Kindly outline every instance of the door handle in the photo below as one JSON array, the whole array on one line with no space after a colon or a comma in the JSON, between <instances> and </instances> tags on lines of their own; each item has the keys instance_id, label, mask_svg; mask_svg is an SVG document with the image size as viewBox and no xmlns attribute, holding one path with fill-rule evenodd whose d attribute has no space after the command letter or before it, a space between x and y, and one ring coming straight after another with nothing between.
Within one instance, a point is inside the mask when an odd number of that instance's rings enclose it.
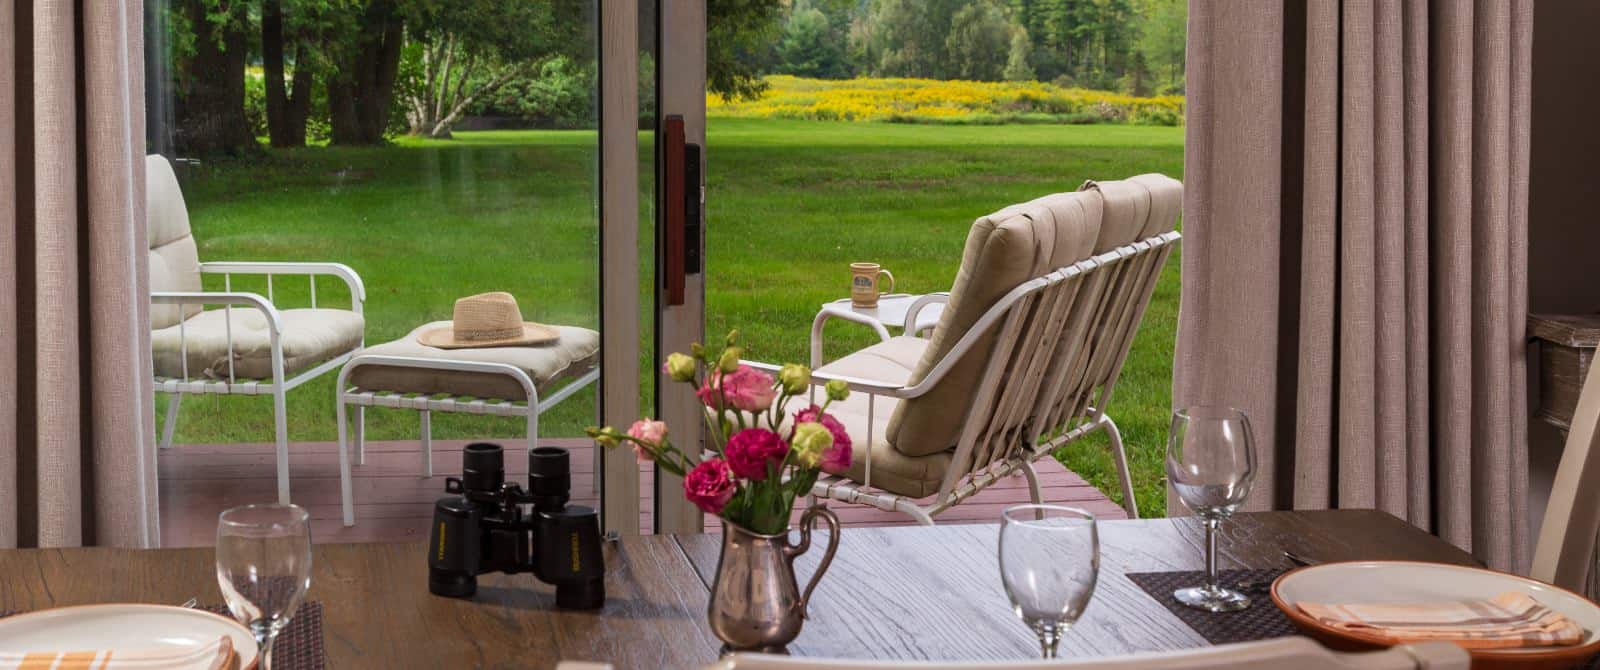
<instances>
[{"instance_id":1,"label":"door handle","mask_svg":"<svg viewBox=\"0 0 1600 670\"><path fill-rule=\"evenodd\" d=\"M664 119L662 160L663 164L662 232L662 289L666 290L667 306L684 305L687 275L702 273L703 222L702 153L701 145L687 143L683 117L679 115L669 115Z\"/></svg>"}]
</instances>

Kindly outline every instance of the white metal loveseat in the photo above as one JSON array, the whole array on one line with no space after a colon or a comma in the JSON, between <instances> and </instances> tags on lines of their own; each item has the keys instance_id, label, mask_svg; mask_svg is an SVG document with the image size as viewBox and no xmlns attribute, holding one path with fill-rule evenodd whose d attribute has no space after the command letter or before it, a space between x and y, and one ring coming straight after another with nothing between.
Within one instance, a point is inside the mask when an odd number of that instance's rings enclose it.
<instances>
[{"instance_id":1,"label":"white metal loveseat","mask_svg":"<svg viewBox=\"0 0 1600 670\"><path fill-rule=\"evenodd\" d=\"M1182 183L1156 173L1120 181L1087 183L1077 192L1056 194L1006 208L976 221L969 233L960 269L949 294L928 294L906 314L906 333L917 331L918 312L927 304L947 303L931 338L891 337L815 369L812 381L819 385L835 379L847 381L854 393L829 409L847 428L854 446L854 463L846 475L821 478L811 495L901 512L931 526L934 516L1019 469L1027 479L1033 500L1043 497L1032 462L1097 430L1107 431L1127 511L1138 517L1126 456L1117 426L1105 412L1135 333L1164 264L1180 235L1174 230L1181 211Z\"/></svg>"},{"instance_id":2,"label":"white metal loveseat","mask_svg":"<svg viewBox=\"0 0 1600 670\"><path fill-rule=\"evenodd\" d=\"M336 263L238 262L200 262L180 187L170 163L161 155L146 156L147 210L149 236L152 346L155 392L170 394L160 445L170 449L181 401L184 394L272 395L274 407L278 501L290 502L286 392L342 365L364 343L364 289L361 279L350 267ZM274 276L304 276L309 283L310 308L280 309L274 302ZM350 309L319 308L316 291L318 275L333 276L343 281L350 296ZM265 275L267 295L232 290L232 275ZM223 292L203 291L202 274L221 274L224 282Z\"/></svg>"}]
</instances>

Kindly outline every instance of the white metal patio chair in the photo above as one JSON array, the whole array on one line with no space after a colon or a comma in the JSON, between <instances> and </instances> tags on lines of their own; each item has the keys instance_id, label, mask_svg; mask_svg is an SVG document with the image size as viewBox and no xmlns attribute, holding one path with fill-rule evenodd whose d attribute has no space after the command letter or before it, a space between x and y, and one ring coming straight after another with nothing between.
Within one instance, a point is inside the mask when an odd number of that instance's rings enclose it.
<instances>
[{"instance_id":1,"label":"white metal patio chair","mask_svg":"<svg viewBox=\"0 0 1600 670\"><path fill-rule=\"evenodd\" d=\"M278 501L290 502L286 392L342 365L364 342L364 283L350 267L336 263L240 262L200 262L179 183L169 162L160 155L148 155L145 161L149 239L152 343L156 392L170 395L160 442L161 448L170 448L182 399L184 394L272 395L274 407ZM310 290L310 308L280 309L274 302L274 276L305 276ZM335 276L347 286L351 304L349 309L318 308L316 288L317 275ZM232 275L265 275L267 295L232 290ZM203 291L202 274L222 274L224 291Z\"/></svg>"},{"instance_id":2,"label":"white metal patio chair","mask_svg":"<svg viewBox=\"0 0 1600 670\"><path fill-rule=\"evenodd\" d=\"M706 670L1039 670L1277 670L1284 668L1299 670L1469 670L1471 657L1460 647L1447 642L1431 642L1400 646L1374 652L1338 652L1329 650L1303 636L1167 652L1151 652L1103 658L1015 661L892 661L849 659L826 659L760 654L733 654L707 666Z\"/></svg>"},{"instance_id":3,"label":"white metal patio chair","mask_svg":"<svg viewBox=\"0 0 1600 670\"><path fill-rule=\"evenodd\" d=\"M336 388L336 407L343 524L350 527L355 523L347 416L353 412L355 464L364 464L364 409L370 407L416 410L419 414L423 477L433 477L431 416L435 411L524 418L527 426L526 443L529 450L537 448L539 415L599 380L600 334L592 329L555 325L561 337L553 346L443 350L418 343L421 332L450 323L443 321L421 325L402 338L364 349L340 370Z\"/></svg>"},{"instance_id":4,"label":"white metal patio chair","mask_svg":"<svg viewBox=\"0 0 1600 670\"><path fill-rule=\"evenodd\" d=\"M1033 461L1099 429L1107 432L1128 515L1138 517L1125 451L1116 424L1105 411L1138 325L1165 262L1180 234L1174 230L1181 210L1182 184L1166 176L1151 174L1120 181L1086 184L1077 192L1056 194L1003 209L975 222L968 237L960 268L950 293L925 295L906 315L906 332L915 332L922 306L947 302L931 339L895 336L815 369L815 384L841 379L855 392L829 410L847 427L854 445L854 462L847 474L819 479L811 495L905 513L922 523L1020 469L1035 501L1043 499ZM937 494L928 505L917 500Z\"/></svg>"}]
</instances>

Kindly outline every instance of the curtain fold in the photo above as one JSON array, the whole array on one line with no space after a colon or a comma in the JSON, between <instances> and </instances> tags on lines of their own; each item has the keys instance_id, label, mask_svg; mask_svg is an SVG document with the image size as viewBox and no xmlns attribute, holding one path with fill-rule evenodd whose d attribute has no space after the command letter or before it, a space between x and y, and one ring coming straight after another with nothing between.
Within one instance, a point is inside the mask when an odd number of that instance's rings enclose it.
<instances>
[{"instance_id":1,"label":"curtain fold","mask_svg":"<svg viewBox=\"0 0 1600 670\"><path fill-rule=\"evenodd\" d=\"M1263 468L1250 508L1378 508L1429 530L1503 569L1524 570L1529 560L1524 329L1526 312L1527 190L1533 3L1527 0L1344 0L1337 2L1286 0L1272 3L1194 2L1191 11L1183 289L1174 388L1175 405L1228 401L1251 412L1259 429ZM1254 133L1253 146L1229 137Z\"/></svg>"},{"instance_id":2,"label":"curtain fold","mask_svg":"<svg viewBox=\"0 0 1600 670\"><path fill-rule=\"evenodd\" d=\"M81 545L154 546L158 539L148 316L145 294L145 218L141 163L143 153L142 4L137 0L78 3L68 0L0 1L0 137L5 137L0 162L0 309L0 547Z\"/></svg>"}]
</instances>

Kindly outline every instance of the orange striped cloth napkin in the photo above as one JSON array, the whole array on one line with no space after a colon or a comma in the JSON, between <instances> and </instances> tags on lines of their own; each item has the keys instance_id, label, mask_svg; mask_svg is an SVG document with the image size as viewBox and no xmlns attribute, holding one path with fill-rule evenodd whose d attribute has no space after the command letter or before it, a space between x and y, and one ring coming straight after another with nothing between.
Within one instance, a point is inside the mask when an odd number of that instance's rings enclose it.
<instances>
[{"instance_id":1,"label":"orange striped cloth napkin","mask_svg":"<svg viewBox=\"0 0 1600 670\"><path fill-rule=\"evenodd\" d=\"M1296 606L1307 615L1332 628L1381 638L1385 643L1400 644L1434 640L1447 640L1469 649L1481 649L1575 645L1582 641L1584 634L1582 628L1565 616L1543 605L1525 593L1507 592L1487 600L1414 604L1354 604L1332 605L1297 601Z\"/></svg>"},{"instance_id":2,"label":"orange striped cloth napkin","mask_svg":"<svg viewBox=\"0 0 1600 670\"><path fill-rule=\"evenodd\" d=\"M35 651L17 654L0 652L0 670L238 670L240 660L229 637L223 636L216 642L196 647L172 647L157 649L107 649L88 651Z\"/></svg>"}]
</instances>

